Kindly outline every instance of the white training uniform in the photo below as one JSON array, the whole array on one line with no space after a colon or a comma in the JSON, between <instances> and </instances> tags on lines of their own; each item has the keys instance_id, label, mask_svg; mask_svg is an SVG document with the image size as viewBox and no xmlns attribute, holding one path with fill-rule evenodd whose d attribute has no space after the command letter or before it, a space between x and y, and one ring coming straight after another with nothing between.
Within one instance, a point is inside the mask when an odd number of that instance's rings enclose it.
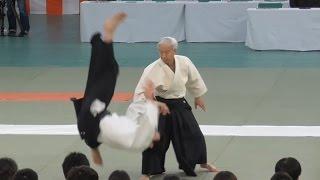
<instances>
[{"instance_id":1,"label":"white training uniform","mask_svg":"<svg viewBox=\"0 0 320 180\"><path fill-rule=\"evenodd\" d=\"M98 142L106 144L111 147L115 148L141 152L148 148L150 145L157 129L158 123L158 116L159 114L157 105L155 103L148 100L149 101L138 101L132 102L129 106L125 115L121 116L115 113L110 114L112 115L107 115L102 118L99 125L100 127L100 133L98 137ZM99 106L90 111L92 112L96 109L99 113Z\"/></svg>"},{"instance_id":2,"label":"white training uniform","mask_svg":"<svg viewBox=\"0 0 320 180\"><path fill-rule=\"evenodd\" d=\"M144 85L146 82L146 80L150 80L154 83L155 89L155 96L159 96L165 99L172 99L183 98L186 94L186 89L190 92L193 97L199 97L203 95L207 92L207 88L200 74L190 59L187 57L179 55L175 55L175 72L172 71L168 65L163 62L160 58L145 68L143 73L137 86L135 90L134 101L139 101L145 99L143 92L144 92Z\"/></svg>"}]
</instances>

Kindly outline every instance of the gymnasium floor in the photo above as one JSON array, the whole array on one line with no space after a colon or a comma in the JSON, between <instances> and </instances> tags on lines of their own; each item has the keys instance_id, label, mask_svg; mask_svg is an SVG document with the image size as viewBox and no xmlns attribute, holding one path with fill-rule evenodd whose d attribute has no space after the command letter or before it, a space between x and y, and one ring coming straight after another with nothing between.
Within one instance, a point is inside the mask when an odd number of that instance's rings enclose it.
<instances>
[{"instance_id":1,"label":"gymnasium floor","mask_svg":"<svg viewBox=\"0 0 320 180\"><path fill-rule=\"evenodd\" d=\"M194 111L199 123L203 125L222 125L231 126L254 125L289 126L320 126L320 82L320 52L253 51L245 47L243 43L189 43L181 42L179 53L190 57L197 66L205 81L209 90L205 97L208 112ZM51 99L37 99L37 93L44 93L46 97L56 93L61 95L82 93L85 84L90 52L90 44L79 42L79 16L69 15L58 17L50 17L34 14L31 18L31 33L29 37L21 38L0 37L0 124L27 125L64 125L75 124L75 119L72 104L66 100L55 97ZM320 137L279 137L275 136L257 137L254 134L250 136L206 136L209 161L213 163L221 169L233 171L240 180L268 180L272 176L275 163L281 158L291 156L295 157L301 162L303 170L301 180L316 180L320 177L319 162ZM7 135L0 132L0 157L7 156L14 158L21 169L27 167L37 170L41 180L52 180L63 179L61 164L65 156L72 151L80 151L85 153L89 156L88 148L81 142L78 136L72 135ZM134 44L116 43L115 48L116 54L121 70L116 92L119 96L133 92L136 84L145 66L157 58L155 43L138 43ZM103 145L104 168L96 167L102 180L107 178L108 174L116 169L123 169L128 171L133 179L138 179L141 165L141 155L133 153L111 149ZM195 178L187 178L178 170L173 150L168 151L166 166L168 173L177 173L184 179L210 180L215 175L197 169L199 176ZM111 105L111 110L124 114L129 102L118 97ZM29 93L29 98L21 97L21 93ZM160 176L152 179L161 179Z\"/></svg>"}]
</instances>

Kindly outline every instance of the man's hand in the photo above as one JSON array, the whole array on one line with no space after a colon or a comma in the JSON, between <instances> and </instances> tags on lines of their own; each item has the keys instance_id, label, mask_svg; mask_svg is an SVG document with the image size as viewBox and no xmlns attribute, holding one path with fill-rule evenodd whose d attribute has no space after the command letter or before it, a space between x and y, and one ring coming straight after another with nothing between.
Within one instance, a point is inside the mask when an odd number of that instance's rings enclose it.
<instances>
[{"instance_id":1,"label":"man's hand","mask_svg":"<svg viewBox=\"0 0 320 180\"><path fill-rule=\"evenodd\" d=\"M99 150L98 148L94 149L91 149L91 153L94 164L101 166L103 165L103 161Z\"/></svg>"},{"instance_id":2,"label":"man's hand","mask_svg":"<svg viewBox=\"0 0 320 180\"><path fill-rule=\"evenodd\" d=\"M202 98L203 97L196 97L195 100L194 105L195 103L195 108L196 110L198 106L199 107L204 111L206 111L206 109L204 101Z\"/></svg>"},{"instance_id":3,"label":"man's hand","mask_svg":"<svg viewBox=\"0 0 320 180\"><path fill-rule=\"evenodd\" d=\"M171 114L170 113L170 111L168 107L165 103L159 102L158 101L156 102L159 108L160 113L163 115Z\"/></svg>"}]
</instances>

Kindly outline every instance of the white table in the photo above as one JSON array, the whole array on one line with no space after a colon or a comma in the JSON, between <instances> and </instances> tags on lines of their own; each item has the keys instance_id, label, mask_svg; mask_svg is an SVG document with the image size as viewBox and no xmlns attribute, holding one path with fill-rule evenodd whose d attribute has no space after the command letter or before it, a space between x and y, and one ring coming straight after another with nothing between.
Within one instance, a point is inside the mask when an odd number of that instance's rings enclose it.
<instances>
[{"instance_id":1,"label":"white table","mask_svg":"<svg viewBox=\"0 0 320 180\"><path fill-rule=\"evenodd\" d=\"M320 50L320 9L291 9L285 8L283 9L248 9L248 17L246 45L251 48L257 50L290 50L303 51Z\"/></svg>"},{"instance_id":2,"label":"white table","mask_svg":"<svg viewBox=\"0 0 320 180\"><path fill-rule=\"evenodd\" d=\"M186 3L186 8L185 12L186 16L186 38L188 42L245 42L246 37L247 19L247 8L256 8L260 2L256 1L242 2L227 2L223 1L223 2L193 3ZM290 3L286 2L281 2L283 5L283 7L288 7Z\"/></svg>"},{"instance_id":3,"label":"white table","mask_svg":"<svg viewBox=\"0 0 320 180\"><path fill-rule=\"evenodd\" d=\"M244 42L246 38L246 33L247 9L257 7L259 3L258 1L240 2L195 2L186 1L166 2L159 3L147 1L137 2L125 2L121 1L113 2L97 2L93 1L89 2L81 2L80 14L81 42L89 42L92 35L98 31L102 32L102 27L105 17L109 17L116 12L123 11L129 14L127 21L119 28L115 37L115 42L157 42L162 36L170 36L174 37L179 41L185 40L189 42ZM283 2L284 7L288 7L289 2Z\"/></svg>"},{"instance_id":4,"label":"white table","mask_svg":"<svg viewBox=\"0 0 320 180\"><path fill-rule=\"evenodd\" d=\"M185 40L185 28L184 3L170 2L165 3L149 2L97 2L93 1L89 2L86 1L81 3L80 10L80 20L81 42L89 42L92 35L97 31L102 32L103 23L106 17L109 17L115 13L122 11L128 13L128 19L119 28L114 39L115 42L155 42L159 41L161 37L168 36L174 37L179 41Z\"/></svg>"}]
</instances>

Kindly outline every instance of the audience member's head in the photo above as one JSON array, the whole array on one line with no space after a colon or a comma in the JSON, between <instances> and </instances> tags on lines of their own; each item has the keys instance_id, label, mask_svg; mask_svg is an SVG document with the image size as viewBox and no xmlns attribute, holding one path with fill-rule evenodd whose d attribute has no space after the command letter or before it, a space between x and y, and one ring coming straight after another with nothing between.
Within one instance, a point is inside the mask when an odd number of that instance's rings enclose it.
<instances>
[{"instance_id":1,"label":"audience member's head","mask_svg":"<svg viewBox=\"0 0 320 180\"><path fill-rule=\"evenodd\" d=\"M67 177L68 172L74 167L81 166L83 165L90 166L89 161L86 156L86 155L83 154L78 152L73 152L71 153L65 157L65 158L62 165L64 176Z\"/></svg>"},{"instance_id":2,"label":"audience member's head","mask_svg":"<svg viewBox=\"0 0 320 180\"><path fill-rule=\"evenodd\" d=\"M276 164L275 168L275 172L285 172L289 174L292 178L294 180L298 180L300 175L301 175L301 166L299 162L294 158L290 157L286 158L283 158L279 160Z\"/></svg>"},{"instance_id":3,"label":"audience member's head","mask_svg":"<svg viewBox=\"0 0 320 180\"><path fill-rule=\"evenodd\" d=\"M215 176L213 180L237 180L237 178L232 172L228 171L222 171L217 174Z\"/></svg>"},{"instance_id":4,"label":"audience member's head","mask_svg":"<svg viewBox=\"0 0 320 180\"><path fill-rule=\"evenodd\" d=\"M99 177L96 171L88 166L84 165L82 166L73 167L70 171L69 171L67 176L67 180L98 180L99 178Z\"/></svg>"},{"instance_id":5,"label":"audience member's head","mask_svg":"<svg viewBox=\"0 0 320 180\"><path fill-rule=\"evenodd\" d=\"M11 180L16 172L17 172L18 168L17 164L16 163L13 159L9 158L0 158L0 174L1 180Z\"/></svg>"},{"instance_id":6,"label":"audience member's head","mask_svg":"<svg viewBox=\"0 0 320 180\"><path fill-rule=\"evenodd\" d=\"M27 168L25 169L18 170L13 179L14 180L38 180L38 175L34 170Z\"/></svg>"},{"instance_id":7,"label":"audience member's head","mask_svg":"<svg viewBox=\"0 0 320 180\"><path fill-rule=\"evenodd\" d=\"M109 177L108 180L130 180L130 177L127 173L127 172L120 170L115 170L117 171L113 171Z\"/></svg>"},{"instance_id":8,"label":"audience member's head","mask_svg":"<svg viewBox=\"0 0 320 180\"><path fill-rule=\"evenodd\" d=\"M271 180L293 180L289 174L285 172L278 172L274 174L271 178Z\"/></svg>"}]
</instances>

